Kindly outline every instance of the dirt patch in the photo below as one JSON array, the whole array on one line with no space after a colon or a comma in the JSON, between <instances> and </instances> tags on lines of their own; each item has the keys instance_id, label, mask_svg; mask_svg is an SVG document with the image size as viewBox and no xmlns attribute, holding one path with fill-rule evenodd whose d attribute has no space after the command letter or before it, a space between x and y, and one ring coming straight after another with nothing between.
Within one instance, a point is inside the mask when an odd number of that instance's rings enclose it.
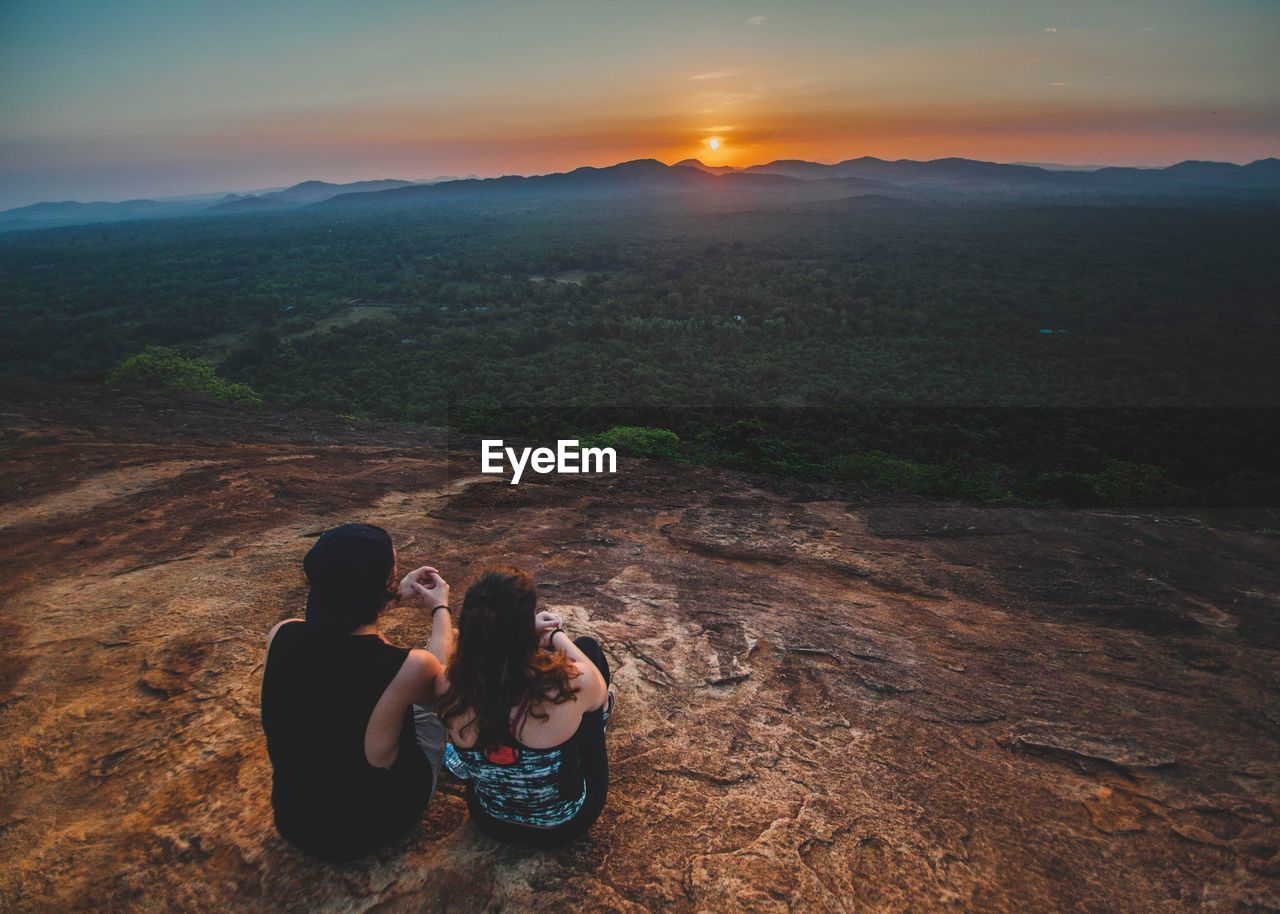
<instances>
[{"instance_id":1,"label":"dirt patch","mask_svg":"<svg viewBox=\"0 0 1280 914\"><path fill-rule=\"evenodd\" d=\"M68 515L83 515L102 505L129 497L159 485L194 468L208 465L214 462L206 460L175 460L110 470L76 483L74 487L27 502L5 506L4 514L0 518L0 529L18 526L33 526Z\"/></svg>"}]
</instances>

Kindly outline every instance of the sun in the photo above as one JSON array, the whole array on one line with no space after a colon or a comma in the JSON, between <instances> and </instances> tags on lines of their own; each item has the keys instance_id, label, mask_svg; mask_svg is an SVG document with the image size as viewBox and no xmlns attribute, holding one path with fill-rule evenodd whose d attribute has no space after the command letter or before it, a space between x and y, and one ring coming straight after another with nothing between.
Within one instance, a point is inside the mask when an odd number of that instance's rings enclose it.
<instances>
[{"instance_id":1,"label":"sun","mask_svg":"<svg viewBox=\"0 0 1280 914\"><path fill-rule=\"evenodd\" d=\"M708 147L713 151L719 149L721 145L721 139L718 137L712 137L707 140Z\"/></svg>"}]
</instances>

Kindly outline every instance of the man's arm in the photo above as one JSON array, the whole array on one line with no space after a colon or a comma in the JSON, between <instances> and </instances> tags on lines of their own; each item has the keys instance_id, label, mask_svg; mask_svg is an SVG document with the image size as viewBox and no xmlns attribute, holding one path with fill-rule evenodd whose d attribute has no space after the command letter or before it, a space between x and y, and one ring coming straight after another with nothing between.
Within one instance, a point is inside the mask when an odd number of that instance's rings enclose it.
<instances>
[{"instance_id":1,"label":"man's arm","mask_svg":"<svg viewBox=\"0 0 1280 914\"><path fill-rule=\"evenodd\" d=\"M272 643L278 631L286 624L294 622L301 622L305 620L299 618L289 618L276 623L269 632L266 641L266 650L269 652Z\"/></svg>"}]
</instances>

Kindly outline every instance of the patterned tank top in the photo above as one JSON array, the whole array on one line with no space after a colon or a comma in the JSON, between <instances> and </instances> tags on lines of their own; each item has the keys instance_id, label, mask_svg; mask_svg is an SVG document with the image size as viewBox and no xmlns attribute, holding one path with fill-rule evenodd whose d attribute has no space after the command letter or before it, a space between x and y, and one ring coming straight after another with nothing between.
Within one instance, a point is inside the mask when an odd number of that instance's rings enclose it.
<instances>
[{"instance_id":1,"label":"patterned tank top","mask_svg":"<svg viewBox=\"0 0 1280 914\"><path fill-rule=\"evenodd\" d=\"M570 821L582 807L586 797L586 783L581 770L576 735L558 746L546 749L535 749L524 746L515 737L528 712L527 700L520 707L509 727L510 743L487 751L471 748L459 748L451 743L446 746L444 763L458 779L470 782L481 808L494 818L532 827L554 827Z\"/></svg>"}]
</instances>

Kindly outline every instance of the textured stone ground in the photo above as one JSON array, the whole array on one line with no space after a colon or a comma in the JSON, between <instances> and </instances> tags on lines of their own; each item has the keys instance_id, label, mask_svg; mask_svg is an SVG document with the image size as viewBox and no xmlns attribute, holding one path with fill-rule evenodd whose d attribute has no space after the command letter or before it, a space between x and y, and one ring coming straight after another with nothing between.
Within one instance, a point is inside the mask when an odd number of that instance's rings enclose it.
<instances>
[{"instance_id":1,"label":"textured stone ground","mask_svg":"<svg viewBox=\"0 0 1280 914\"><path fill-rule=\"evenodd\" d=\"M1275 539L1186 520L995 508L827 490L670 465L625 461L616 479L536 478L514 488L477 475L476 448L407 429L230 410L179 397L69 388L7 391L0 497L0 909L362 910L1252 911L1280 909L1280 685L1280 550ZM317 530L356 518L390 529L406 563L432 562L461 590L487 562L516 562L534 570L545 604L568 615L568 628L600 637L615 666L622 704L609 738L614 780L608 807L587 841L552 855L500 847L473 831L457 788L446 788L409 841L357 865L321 866L286 847L269 824L269 771L257 719L263 633L296 610L305 592L299 562ZM385 629L405 644L425 637L423 613L396 609Z\"/></svg>"}]
</instances>

